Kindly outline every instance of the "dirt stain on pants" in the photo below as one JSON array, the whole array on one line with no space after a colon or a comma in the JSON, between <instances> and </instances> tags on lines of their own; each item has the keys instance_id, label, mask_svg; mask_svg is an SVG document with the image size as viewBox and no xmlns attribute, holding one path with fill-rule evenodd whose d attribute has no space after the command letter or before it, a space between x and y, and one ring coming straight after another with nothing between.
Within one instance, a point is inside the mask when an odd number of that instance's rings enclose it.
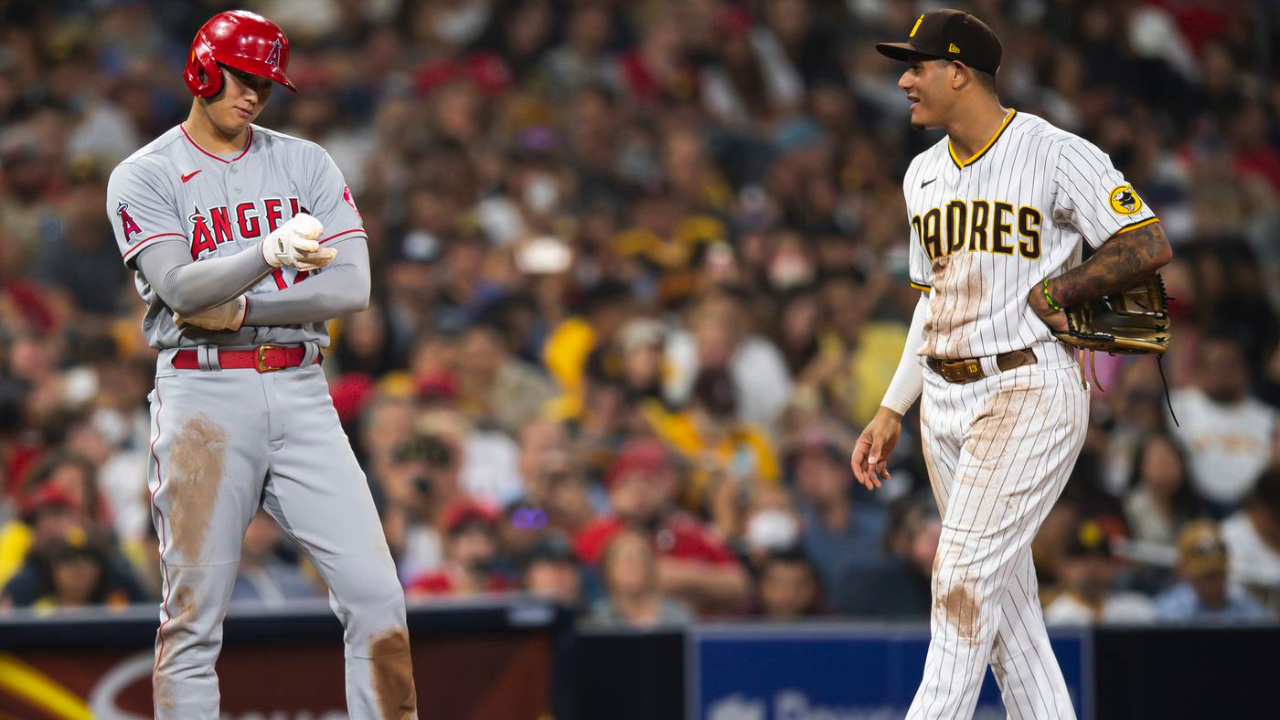
<instances>
[{"instance_id":1,"label":"dirt stain on pants","mask_svg":"<svg viewBox=\"0 0 1280 720\"><path fill-rule=\"evenodd\" d=\"M390 631L374 637L371 641L369 654L374 691L382 720L411 720L416 714L416 691L412 675L412 663L407 631L401 628Z\"/></svg>"},{"instance_id":2,"label":"dirt stain on pants","mask_svg":"<svg viewBox=\"0 0 1280 720\"><path fill-rule=\"evenodd\" d=\"M977 638L979 626L979 606L973 595L974 590L972 581L966 581L954 586L938 597L934 609L942 611L947 622L955 628L960 638L967 640L972 640Z\"/></svg>"},{"instance_id":3,"label":"dirt stain on pants","mask_svg":"<svg viewBox=\"0 0 1280 720\"><path fill-rule=\"evenodd\" d=\"M226 431L207 415L201 413L193 416L184 423L171 445L168 473L164 480L171 498L168 521L172 545L184 564L192 565L199 564L220 488L224 479L224 468L227 439Z\"/></svg>"}]
</instances>

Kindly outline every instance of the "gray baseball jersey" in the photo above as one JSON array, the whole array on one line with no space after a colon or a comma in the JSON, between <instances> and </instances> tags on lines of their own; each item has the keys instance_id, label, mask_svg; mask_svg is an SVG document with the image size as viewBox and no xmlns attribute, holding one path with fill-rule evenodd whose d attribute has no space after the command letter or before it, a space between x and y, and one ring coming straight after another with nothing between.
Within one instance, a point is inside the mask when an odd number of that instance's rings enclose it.
<instances>
[{"instance_id":1,"label":"gray baseball jersey","mask_svg":"<svg viewBox=\"0 0 1280 720\"><path fill-rule=\"evenodd\" d=\"M108 184L108 209L125 263L138 271L137 286L148 307L143 328L151 345L160 349L151 401L152 428L147 481L159 543L163 590L153 678L156 720L216 720L221 715L215 665L221 645L221 624L234 586L244 531L260 505L309 556L330 592L331 604L345 627L347 704L351 718L417 718L403 595L369 487L339 422L317 354L328 341L324 320L365 307L369 292L367 249L360 216L336 166L317 144L252 126L243 151L219 157L203 150L179 125L117 166ZM259 248L264 237L303 211L323 223L322 244L343 243L338 258L313 277L290 266L272 270ZM191 314L243 294L248 302L244 327L235 333L174 326L172 311ZM266 344L304 347L301 364L280 369L222 368L223 350ZM201 368L180 367L174 359L194 347Z\"/></svg>"},{"instance_id":2,"label":"gray baseball jersey","mask_svg":"<svg viewBox=\"0 0 1280 720\"><path fill-rule=\"evenodd\" d=\"M194 262L256 249L263 237L300 212L316 217L325 228L321 244L333 244L365 235L361 218L340 171L324 149L314 143L252 125L248 145L238 153L217 156L198 146L180 124L130 156L115 169L108 184L108 212L113 214L116 239L125 264L137 270L136 285L148 308L142 327L150 345L159 349L205 345L240 346L313 342L328 346L326 322L279 326L248 326L237 332L215 332L189 328L180 332L167 308L135 261L139 253L156 243L185 242ZM278 292L305 280L309 274L286 266L274 271L246 293L251 306L255 295Z\"/></svg>"}]
</instances>

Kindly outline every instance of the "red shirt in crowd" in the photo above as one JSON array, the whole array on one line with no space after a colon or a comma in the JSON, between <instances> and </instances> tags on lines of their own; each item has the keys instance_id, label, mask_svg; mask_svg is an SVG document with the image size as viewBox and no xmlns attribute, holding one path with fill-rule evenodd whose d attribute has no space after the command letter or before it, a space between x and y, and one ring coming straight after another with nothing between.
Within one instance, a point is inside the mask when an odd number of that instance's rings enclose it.
<instances>
[{"instance_id":1,"label":"red shirt in crowd","mask_svg":"<svg viewBox=\"0 0 1280 720\"><path fill-rule=\"evenodd\" d=\"M457 592L452 576L448 571L443 569L421 575L410 583L407 589L408 595L423 596L453 595ZM511 583L501 576L497 575L490 575L481 591L489 593L496 593L508 591L514 589Z\"/></svg>"},{"instance_id":2,"label":"red shirt in crowd","mask_svg":"<svg viewBox=\"0 0 1280 720\"><path fill-rule=\"evenodd\" d=\"M726 544L715 534L691 516L676 511L667 517L655 538L655 548L659 556L721 564L732 564L738 561ZM574 543L578 556L584 563L597 564L602 557L605 549L612 537L625 526L625 520L615 516L608 516L592 521L577 534Z\"/></svg>"}]
</instances>

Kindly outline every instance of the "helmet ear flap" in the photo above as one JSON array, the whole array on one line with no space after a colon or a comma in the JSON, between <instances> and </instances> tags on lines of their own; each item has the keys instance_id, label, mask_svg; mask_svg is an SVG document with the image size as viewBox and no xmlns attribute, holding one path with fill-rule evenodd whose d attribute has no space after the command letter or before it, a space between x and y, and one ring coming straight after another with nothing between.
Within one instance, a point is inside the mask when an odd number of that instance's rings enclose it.
<instances>
[{"instance_id":1,"label":"helmet ear flap","mask_svg":"<svg viewBox=\"0 0 1280 720\"><path fill-rule=\"evenodd\" d=\"M198 43L193 49L189 58L184 78L191 92L198 97L210 97L221 91L223 83L222 72L210 49L202 43Z\"/></svg>"}]
</instances>

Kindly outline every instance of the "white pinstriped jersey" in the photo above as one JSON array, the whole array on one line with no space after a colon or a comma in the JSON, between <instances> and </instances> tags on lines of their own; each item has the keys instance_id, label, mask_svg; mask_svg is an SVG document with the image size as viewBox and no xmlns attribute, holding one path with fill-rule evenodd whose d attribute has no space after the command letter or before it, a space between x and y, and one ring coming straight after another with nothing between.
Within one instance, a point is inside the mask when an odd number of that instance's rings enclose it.
<instances>
[{"instance_id":1,"label":"white pinstriped jersey","mask_svg":"<svg viewBox=\"0 0 1280 720\"><path fill-rule=\"evenodd\" d=\"M1152 212L1101 150L1091 143L1030 114L1011 111L987 145L966 162L957 157L947 137L913 159L904 179L904 193L911 223L910 274L912 285L930 293L930 311L920 354L945 359L986 357L1056 340L1026 302L1028 291L1047 277L1054 277L1082 262L1081 238L1096 248L1116 234L1157 222Z\"/></svg>"}]
</instances>

